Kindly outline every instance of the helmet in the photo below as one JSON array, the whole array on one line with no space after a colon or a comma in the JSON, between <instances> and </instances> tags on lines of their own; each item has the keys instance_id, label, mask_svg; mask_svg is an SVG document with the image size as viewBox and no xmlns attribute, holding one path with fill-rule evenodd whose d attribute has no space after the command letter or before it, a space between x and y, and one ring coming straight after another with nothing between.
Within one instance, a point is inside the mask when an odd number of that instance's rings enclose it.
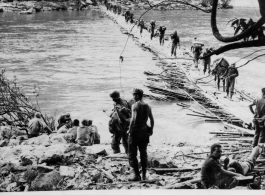
<instances>
[{"instance_id":1,"label":"helmet","mask_svg":"<svg viewBox=\"0 0 265 195\"><path fill-rule=\"evenodd\" d=\"M133 94L138 94L143 95L143 90L136 88L133 89Z\"/></svg>"},{"instance_id":2,"label":"helmet","mask_svg":"<svg viewBox=\"0 0 265 195\"><path fill-rule=\"evenodd\" d=\"M119 99L120 97L120 93L117 91L113 91L110 95L111 98L115 99Z\"/></svg>"}]
</instances>

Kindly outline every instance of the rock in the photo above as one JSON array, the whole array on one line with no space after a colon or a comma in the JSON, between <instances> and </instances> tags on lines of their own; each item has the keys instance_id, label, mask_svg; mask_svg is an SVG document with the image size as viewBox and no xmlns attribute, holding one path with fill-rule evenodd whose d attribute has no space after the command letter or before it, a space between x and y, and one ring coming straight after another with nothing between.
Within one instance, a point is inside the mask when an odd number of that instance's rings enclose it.
<instances>
[{"instance_id":1,"label":"rock","mask_svg":"<svg viewBox=\"0 0 265 195\"><path fill-rule=\"evenodd\" d=\"M8 139L3 139L5 140L1 140L0 143L0 147L4 147L8 145L9 141Z\"/></svg>"},{"instance_id":2,"label":"rock","mask_svg":"<svg viewBox=\"0 0 265 195\"><path fill-rule=\"evenodd\" d=\"M52 134L50 138L51 143L54 144L67 144L67 141L65 139L63 134Z\"/></svg>"},{"instance_id":3,"label":"rock","mask_svg":"<svg viewBox=\"0 0 265 195\"><path fill-rule=\"evenodd\" d=\"M75 175L75 172L73 168L72 167L64 166L60 166L60 170L59 171L61 176L72 177L76 176Z\"/></svg>"},{"instance_id":4,"label":"rock","mask_svg":"<svg viewBox=\"0 0 265 195\"><path fill-rule=\"evenodd\" d=\"M98 171L92 178L91 181L94 181L95 183L99 182L103 179L103 175L102 172Z\"/></svg>"},{"instance_id":5,"label":"rock","mask_svg":"<svg viewBox=\"0 0 265 195\"><path fill-rule=\"evenodd\" d=\"M10 183L7 187L6 189L7 191L8 192L13 192L15 187L17 186L17 182L12 182L14 183Z\"/></svg>"},{"instance_id":6,"label":"rock","mask_svg":"<svg viewBox=\"0 0 265 195\"><path fill-rule=\"evenodd\" d=\"M6 165L0 168L0 175L6 176L9 175L10 172L14 170L15 165L11 163L7 163Z\"/></svg>"},{"instance_id":7,"label":"rock","mask_svg":"<svg viewBox=\"0 0 265 195\"><path fill-rule=\"evenodd\" d=\"M53 172L46 173L42 173L37 176L34 180L31 185L31 188L34 190L40 191L40 190L44 191L51 190L55 190L58 184L61 180L62 178L59 172L57 171L51 171Z\"/></svg>"},{"instance_id":8,"label":"rock","mask_svg":"<svg viewBox=\"0 0 265 195\"><path fill-rule=\"evenodd\" d=\"M71 143L71 145L70 143L66 149L65 149L64 153L67 153L73 151L80 150L83 148L78 144Z\"/></svg>"},{"instance_id":9,"label":"rock","mask_svg":"<svg viewBox=\"0 0 265 195\"><path fill-rule=\"evenodd\" d=\"M22 180L27 181L25 182L30 183L35 180L35 179L38 175L38 172L34 170L33 170L29 167L24 174L22 178Z\"/></svg>"},{"instance_id":10,"label":"rock","mask_svg":"<svg viewBox=\"0 0 265 195\"><path fill-rule=\"evenodd\" d=\"M21 141L17 139L10 139L8 145L9 146L18 146L19 145Z\"/></svg>"},{"instance_id":11,"label":"rock","mask_svg":"<svg viewBox=\"0 0 265 195\"><path fill-rule=\"evenodd\" d=\"M44 164L42 165L37 165L36 167L38 172L41 173L45 173L50 172L54 170L54 167L52 166L47 166Z\"/></svg>"},{"instance_id":12,"label":"rock","mask_svg":"<svg viewBox=\"0 0 265 195\"><path fill-rule=\"evenodd\" d=\"M34 165L32 164L37 165L37 160L38 160L35 156L31 155L21 155L20 158L21 159L20 162L21 162L20 164L21 166Z\"/></svg>"},{"instance_id":13,"label":"rock","mask_svg":"<svg viewBox=\"0 0 265 195\"><path fill-rule=\"evenodd\" d=\"M47 134L43 134L37 137L31 138L26 141L25 140L25 145L46 145L50 143L50 139L48 135Z\"/></svg>"},{"instance_id":14,"label":"rock","mask_svg":"<svg viewBox=\"0 0 265 195\"><path fill-rule=\"evenodd\" d=\"M39 159L39 164L43 163L52 164L58 164L58 162L62 162L63 158L63 155L59 154L51 154L53 155L48 156L50 155L46 156L44 155L43 157Z\"/></svg>"},{"instance_id":15,"label":"rock","mask_svg":"<svg viewBox=\"0 0 265 195\"><path fill-rule=\"evenodd\" d=\"M91 154L95 154L105 156L109 155L108 154L104 148L92 147L88 147L90 146L86 147L86 153Z\"/></svg>"}]
</instances>

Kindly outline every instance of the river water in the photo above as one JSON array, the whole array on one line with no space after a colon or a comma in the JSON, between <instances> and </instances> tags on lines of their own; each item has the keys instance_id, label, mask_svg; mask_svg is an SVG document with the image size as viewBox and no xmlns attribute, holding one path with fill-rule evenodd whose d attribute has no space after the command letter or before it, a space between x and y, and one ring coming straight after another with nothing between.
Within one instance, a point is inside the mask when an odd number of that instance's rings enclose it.
<instances>
[{"instance_id":1,"label":"river water","mask_svg":"<svg viewBox=\"0 0 265 195\"><path fill-rule=\"evenodd\" d=\"M111 135L108 131L108 116L102 112L103 109L112 110L113 103L108 94L114 90L120 90L122 97L128 100L132 98L131 91L136 87L149 91L144 86L147 77L142 73L147 70L156 73L161 72L161 68L155 66L156 61L152 60L153 54L142 50L130 37L124 53L124 62L120 64L118 59L128 37L121 33L119 27L97 10L86 10L81 12L76 11L54 12L43 12L31 15L22 15L8 12L0 13L0 38L1 42L0 49L1 55L0 60L1 68L5 68L7 77L11 79L15 76L27 95L31 96L35 85L41 94L38 99L42 112L57 116L62 113L70 112L73 118L81 119L85 118L92 119L94 124L98 127L103 142L109 143ZM151 143L156 144L164 143L175 144L182 142L196 145L206 144L211 141L211 137L207 132L221 128L221 125L205 123L185 114L190 112L176 105L176 102L159 102L151 100L145 100L152 106L155 120L154 134L151 139ZM151 11L143 18L148 21L154 19L168 27L168 33L177 28L180 35L182 46L190 46L193 37L197 37L208 45L215 45L219 44L211 34L209 23L209 15L198 11ZM238 81L238 86L242 86L251 92L256 92L259 96L259 91L264 82L263 73L265 69L262 64L265 60L261 58L241 69ZM234 10L221 10L218 16L221 27L226 28L225 33L230 32L225 24L229 19L248 15L255 19L260 15L256 9ZM230 61L234 60L256 49L246 49L227 53ZM199 109L198 105L191 103L194 107ZM135 11L136 16L143 12Z\"/></svg>"}]
</instances>

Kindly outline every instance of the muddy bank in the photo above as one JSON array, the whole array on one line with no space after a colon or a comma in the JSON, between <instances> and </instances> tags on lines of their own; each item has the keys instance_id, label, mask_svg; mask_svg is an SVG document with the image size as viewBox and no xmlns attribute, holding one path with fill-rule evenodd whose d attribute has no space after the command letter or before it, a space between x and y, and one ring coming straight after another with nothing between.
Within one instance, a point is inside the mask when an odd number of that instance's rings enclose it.
<instances>
[{"instance_id":1,"label":"muddy bank","mask_svg":"<svg viewBox=\"0 0 265 195\"><path fill-rule=\"evenodd\" d=\"M146 188L157 189L167 187L177 183L192 179L199 179L200 165L209 148L189 146L180 143L178 146L164 145L154 145L150 144L148 148L148 172L147 177L148 181L136 182L128 182L128 179L131 175L131 169L129 165L127 155L123 153L117 154L112 154L112 150L109 144L96 145L83 147L77 144L71 143L67 143L60 134L47 135L43 134L41 136L22 141L13 137L7 146L0 148L1 155L0 174L4 176L0 181L0 192L28 191L59 190L77 190L100 189L142 189ZM198 185L185 185L180 188L191 189L197 189ZM197 153L197 157L186 155L191 153ZM171 167L171 171L167 170Z\"/></svg>"}]
</instances>

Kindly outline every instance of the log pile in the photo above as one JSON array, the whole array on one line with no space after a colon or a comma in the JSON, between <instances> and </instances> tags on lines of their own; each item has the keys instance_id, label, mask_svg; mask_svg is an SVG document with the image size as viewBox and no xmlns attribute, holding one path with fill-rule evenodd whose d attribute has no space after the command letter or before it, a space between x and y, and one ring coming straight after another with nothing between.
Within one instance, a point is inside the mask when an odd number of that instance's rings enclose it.
<instances>
[{"instance_id":1,"label":"log pile","mask_svg":"<svg viewBox=\"0 0 265 195\"><path fill-rule=\"evenodd\" d=\"M204 113L188 114L187 115L195 117L199 117L203 119L207 122L227 122L242 127L243 121L231 114L225 111L216 104L202 94L200 89L194 85L190 82L182 71L176 67L172 68L166 69L160 74L156 74L149 71L143 72L148 76L147 80L149 80L145 86L149 88L150 92L154 93L159 95L159 98L155 98L150 95L146 95L146 97L150 97L151 99L155 99L161 101L169 101L173 100L180 101L187 100L192 101L196 101L205 108L211 112L207 114ZM186 105L178 105L186 108Z\"/></svg>"}]
</instances>

